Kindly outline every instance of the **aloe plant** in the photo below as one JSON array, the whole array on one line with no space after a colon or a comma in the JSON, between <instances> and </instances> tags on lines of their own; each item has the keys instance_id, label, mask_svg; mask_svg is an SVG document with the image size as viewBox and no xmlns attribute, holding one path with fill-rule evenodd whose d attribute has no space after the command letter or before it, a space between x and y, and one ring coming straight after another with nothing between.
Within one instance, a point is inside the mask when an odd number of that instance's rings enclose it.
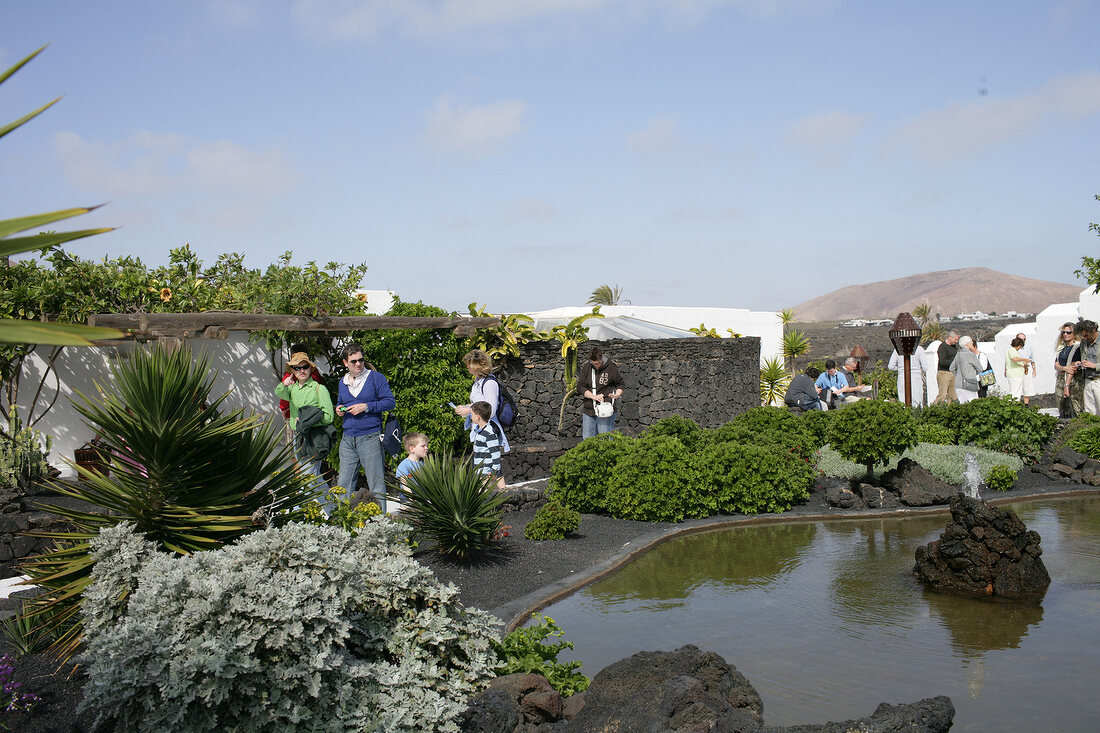
<instances>
[{"instance_id":1,"label":"aloe plant","mask_svg":"<svg viewBox=\"0 0 1100 733\"><path fill-rule=\"evenodd\" d=\"M74 531L34 533L58 542L53 550L23 563L32 583L49 591L29 609L58 639L52 650L65 659L78 646L82 632L79 615L80 594L89 583L92 563L88 543L102 528L126 522L165 551L186 554L213 549L269 523L281 524L300 517L299 507L313 499L312 478L294 467L290 447L282 441L280 428L258 416L247 416L240 410L223 413L219 410L228 393L213 398L208 357L194 359L189 350L139 350L112 366L113 384L97 385L98 397L77 396L73 406L99 435L110 467L107 476L76 466L82 481L73 485L55 482L52 488L61 494L88 502L101 510L84 510L64 506L48 507L75 525Z\"/></svg>"}]
</instances>

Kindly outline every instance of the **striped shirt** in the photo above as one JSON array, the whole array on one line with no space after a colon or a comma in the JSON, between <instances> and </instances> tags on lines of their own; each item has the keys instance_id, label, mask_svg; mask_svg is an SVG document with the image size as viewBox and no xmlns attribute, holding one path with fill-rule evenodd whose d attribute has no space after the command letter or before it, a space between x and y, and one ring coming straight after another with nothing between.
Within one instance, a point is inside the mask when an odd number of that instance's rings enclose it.
<instances>
[{"instance_id":1,"label":"striped shirt","mask_svg":"<svg viewBox=\"0 0 1100 733\"><path fill-rule=\"evenodd\" d=\"M474 467L482 474L500 474L502 451L500 441L491 422L482 427L474 426L471 431L470 437L473 448L473 454L472 458Z\"/></svg>"}]
</instances>

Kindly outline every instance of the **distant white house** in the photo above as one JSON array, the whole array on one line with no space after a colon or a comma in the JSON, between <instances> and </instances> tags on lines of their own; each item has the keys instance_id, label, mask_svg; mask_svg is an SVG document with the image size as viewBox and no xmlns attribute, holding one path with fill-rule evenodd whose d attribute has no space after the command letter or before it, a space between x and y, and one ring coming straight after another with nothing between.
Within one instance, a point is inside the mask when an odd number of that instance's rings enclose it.
<instances>
[{"instance_id":1,"label":"distant white house","mask_svg":"<svg viewBox=\"0 0 1100 733\"><path fill-rule=\"evenodd\" d=\"M780 354L783 332L777 312L727 308L657 306L627 306L601 306L600 312L606 317L588 321L589 337L595 340L605 340L615 338L671 338L696 336L689 329L704 326L726 337L731 332L745 336L755 336L761 339L760 361ZM535 320L535 327L544 330L556 325L563 324L592 310L590 306L571 306L536 312L526 313Z\"/></svg>"}]
</instances>

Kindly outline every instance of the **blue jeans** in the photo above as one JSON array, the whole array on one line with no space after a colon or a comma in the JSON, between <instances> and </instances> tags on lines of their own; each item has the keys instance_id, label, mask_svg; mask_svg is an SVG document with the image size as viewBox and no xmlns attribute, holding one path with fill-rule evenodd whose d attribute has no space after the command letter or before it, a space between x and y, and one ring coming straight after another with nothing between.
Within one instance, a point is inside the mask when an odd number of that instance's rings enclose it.
<instances>
[{"instance_id":1,"label":"blue jeans","mask_svg":"<svg viewBox=\"0 0 1100 733\"><path fill-rule=\"evenodd\" d=\"M614 430L617 413L613 413L611 417L605 418L598 418L582 412L582 438L594 437L598 434L608 433Z\"/></svg>"},{"instance_id":2,"label":"blue jeans","mask_svg":"<svg viewBox=\"0 0 1100 733\"><path fill-rule=\"evenodd\" d=\"M340 463L337 483L346 490L350 499L356 489L359 467L363 468L370 492L384 514L386 510L385 497L386 492L383 450L379 439L380 431L368 435L354 436L343 435L339 448Z\"/></svg>"}]
</instances>

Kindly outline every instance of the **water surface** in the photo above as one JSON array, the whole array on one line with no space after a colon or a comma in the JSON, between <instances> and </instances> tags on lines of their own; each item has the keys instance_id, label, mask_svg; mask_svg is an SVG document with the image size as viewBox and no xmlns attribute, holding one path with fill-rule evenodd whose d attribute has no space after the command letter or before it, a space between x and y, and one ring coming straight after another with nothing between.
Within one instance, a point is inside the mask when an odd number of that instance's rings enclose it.
<instances>
[{"instance_id":1,"label":"water surface","mask_svg":"<svg viewBox=\"0 0 1100 733\"><path fill-rule=\"evenodd\" d=\"M942 595L925 590L911 576L915 548L938 538L950 517L946 514L929 517L826 521L731 528L667 541L611 576L545 609L576 644L575 654L561 659L580 659L587 675L639 650L670 650L689 643L718 653L744 673L763 698L767 725L788 725L865 717L881 702L901 703L941 694L949 695L957 710L953 731L1096 731L1100 707L1100 497L1031 501L1010 506L1042 538L1043 558L1053 582L1040 603L997 602Z\"/></svg>"}]
</instances>

